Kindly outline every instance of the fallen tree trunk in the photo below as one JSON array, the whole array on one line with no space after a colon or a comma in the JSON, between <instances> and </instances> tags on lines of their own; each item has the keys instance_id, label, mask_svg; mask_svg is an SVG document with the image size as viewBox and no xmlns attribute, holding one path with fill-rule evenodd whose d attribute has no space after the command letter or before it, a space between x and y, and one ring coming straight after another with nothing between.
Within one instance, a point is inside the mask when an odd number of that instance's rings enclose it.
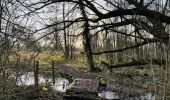
<instances>
[{"instance_id":1,"label":"fallen tree trunk","mask_svg":"<svg viewBox=\"0 0 170 100\"><path fill-rule=\"evenodd\" d=\"M141 66L149 64L160 65L166 65L166 61L165 60L155 59L140 59L136 60L126 63L121 64L111 65L106 62L102 61L101 63L105 65L109 68L119 68L124 67L137 66Z\"/></svg>"}]
</instances>

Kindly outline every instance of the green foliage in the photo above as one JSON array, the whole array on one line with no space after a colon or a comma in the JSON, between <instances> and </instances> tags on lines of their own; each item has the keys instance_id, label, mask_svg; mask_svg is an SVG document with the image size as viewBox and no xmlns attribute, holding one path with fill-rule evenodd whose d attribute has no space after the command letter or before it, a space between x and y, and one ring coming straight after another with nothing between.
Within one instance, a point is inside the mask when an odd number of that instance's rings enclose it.
<instances>
[{"instance_id":1,"label":"green foliage","mask_svg":"<svg viewBox=\"0 0 170 100\"><path fill-rule=\"evenodd\" d=\"M63 60L62 55L60 54L55 53L55 54L46 53L42 53L38 55L38 60L41 60L49 62L56 61L54 62L59 62Z\"/></svg>"},{"instance_id":2,"label":"green foliage","mask_svg":"<svg viewBox=\"0 0 170 100\"><path fill-rule=\"evenodd\" d=\"M93 57L95 62L95 63L100 64L102 60L103 61L108 62L105 55L98 55Z\"/></svg>"},{"instance_id":3,"label":"green foliage","mask_svg":"<svg viewBox=\"0 0 170 100\"><path fill-rule=\"evenodd\" d=\"M69 60L65 62L65 65L68 66L76 68L85 69L87 68L87 59L85 55L78 54L74 54L72 59Z\"/></svg>"},{"instance_id":4,"label":"green foliage","mask_svg":"<svg viewBox=\"0 0 170 100\"><path fill-rule=\"evenodd\" d=\"M56 61L54 62L59 62L63 61L63 60L62 56L58 54L53 54L55 55L50 55L49 54L48 59L49 62Z\"/></svg>"},{"instance_id":5,"label":"green foliage","mask_svg":"<svg viewBox=\"0 0 170 100\"><path fill-rule=\"evenodd\" d=\"M65 65L68 66L80 69L83 69L88 70L89 69L89 65L88 64L86 55L82 54L74 54L72 59L70 59L70 60L65 62ZM105 55L96 55L98 56L93 56L93 57L95 64L99 64L97 65L102 66L101 64L101 60L102 61L108 62Z\"/></svg>"},{"instance_id":6,"label":"green foliage","mask_svg":"<svg viewBox=\"0 0 170 100\"><path fill-rule=\"evenodd\" d=\"M99 79L99 83L103 85L107 84L106 83L106 80L102 77Z\"/></svg>"},{"instance_id":7,"label":"green foliage","mask_svg":"<svg viewBox=\"0 0 170 100\"><path fill-rule=\"evenodd\" d=\"M39 63L41 69L45 69L43 70L51 68L51 66L49 62L41 61Z\"/></svg>"},{"instance_id":8,"label":"green foliage","mask_svg":"<svg viewBox=\"0 0 170 100\"><path fill-rule=\"evenodd\" d=\"M60 54L54 53L56 54L52 54L44 52L45 53L42 53L38 55L37 60L39 60L39 64L41 69L46 70L51 68L51 64L53 60L55 62L59 62L63 61L62 55Z\"/></svg>"}]
</instances>

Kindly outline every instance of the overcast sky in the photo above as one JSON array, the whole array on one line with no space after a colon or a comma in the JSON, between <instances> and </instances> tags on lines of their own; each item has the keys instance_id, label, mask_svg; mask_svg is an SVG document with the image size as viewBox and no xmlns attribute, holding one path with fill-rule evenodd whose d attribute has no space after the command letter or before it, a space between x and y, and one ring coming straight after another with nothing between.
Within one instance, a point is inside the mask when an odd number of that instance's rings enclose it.
<instances>
[{"instance_id":1,"label":"overcast sky","mask_svg":"<svg viewBox=\"0 0 170 100\"><path fill-rule=\"evenodd\" d=\"M51 4L53 5L49 5L40 10L36 11L40 13L34 13L30 15L32 16L28 16L20 17L20 19L18 19L17 23L22 24L20 25L25 26L25 25L27 21L27 26L31 26L34 30L36 29L40 29L52 23L52 21L55 21L57 16L58 20L62 20L62 4L59 5L59 6L56 4ZM103 0L96 0L97 2L98 3L108 10L111 9L109 10L115 9L108 6L110 5L105 5L107 4L103 3ZM30 10L26 8L21 5L20 4L20 9L23 10L19 12L18 10L17 14L18 12L18 15L30 12ZM29 1L25 0L28 1L24 3L35 3L39 1L40 0L27 0ZM95 5L100 8L102 8L98 10L104 13L107 11L101 10L104 8L99 7L101 6ZM72 8L70 6L66 6L66 9L68 9ZM149 2L152 0L145 0L145 2ZM37 7L42 5L36 5ZM65 10L67 11L69 10ZM88 17L90 17L89 15ZM165 3L165 0L164 1Z\"/></svg>"}]
</instances>

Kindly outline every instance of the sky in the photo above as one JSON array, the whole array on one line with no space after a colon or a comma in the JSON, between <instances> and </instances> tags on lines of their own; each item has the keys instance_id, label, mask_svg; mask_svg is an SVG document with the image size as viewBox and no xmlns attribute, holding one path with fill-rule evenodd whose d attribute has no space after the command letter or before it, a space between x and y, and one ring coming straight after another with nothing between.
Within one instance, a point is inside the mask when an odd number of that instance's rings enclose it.
<instances>
[{"instance_id":1,"label":"sky","mask_svg":"<svg viewBox=\"0 0 170 100\"><path fill-rule=\"evenodd\" d=\"M55 21L56 19L56 15L57 17L57 19L62 20L62 4L61 4L58 6L55 5L57 4L52 4L47 6L42 9L38 10L36 14L34 13L29 16L28 15L26 16L20 17L17 22L18 23L22 26L33 27L31 28L35 30L40 29L52 23L52 21ZM18 6L20 5L19 10L20 8L20 11L16 11L16 12L18 15L22 14L27 13L31 10L21 6L19 3ZM97 2L98 3L104 7L107 8L109 7L109 9L114 9L112 8L111 8L104 3L103 4L103 0L96 0ZM39 1L40 0L21 0L22 2L24 1L29 1L24 3L27 3L33 2L35 3ZM46 30L45 30L44 31L40 31L38 36L37 34L35 35L39 37L43 33L50 32ZM70 6L66 6L66 12L67 10L68 12L67 8L68 9L72 8ZM104 13L107 11L105 11L100 9L98 10ZM80 15L79 13L75 13L75 16L79 16ZM37 5L37 7L41 6L42 5ZM152 1L150 0L144 0L147 1ZM95 5L98 7L100 6ZM89 15L88 17L90 17ZM27 21L27 25L26 23ZM165 0L164 1L165 3Z\"/></svg>"},{"instance_id":2,"label":"sky","mask_svg":"<svg viewBox=\"0 0 170 100\"><path fill-rule=\"evenodd\" d=\"M56 20L56 13L58 18L58 19L62 19L62 14L61 14L62 12L61 11L57 11L56 7L57 8L60 10L62 9L62 5L60 4L61 5L57 7L56 5L51 5L47 6L42 9L37 11L38 12L40 13L35 14L30 15L32 16L28 16L20 17L22 18L18 19L18 23L19 23L24 26L25 26L26 21L27 23L26 27L27 26L32 26L32 27L34 30L39 29L47 25L51 24L52 20L54 20L52 21ZM22 12L27 13L30 11L30 10L24 7L21 7L19 8L23 10L19 12L16 13L19 15L24 13ZM107 4L103 3L103 0L96 0L97 2L98 3L107 9L107 7L110 7L105 5ZM35 3L39 1L40 0L27 0L30 1L25 3L29 3L32 2ZM106 11L100 9L101 12L105 13ZM66 9L69 9L68 5L67 7L66 5ZM152 0L146 0L144 1L148 1L148 2ZM114 8L110 8L107 10L112 9ZM41 5L37 5L37 7L39 6ZM98 7L100 6L95 5ZM165 0L164 1L165 3Z\"/></svg>"}]
</instances>

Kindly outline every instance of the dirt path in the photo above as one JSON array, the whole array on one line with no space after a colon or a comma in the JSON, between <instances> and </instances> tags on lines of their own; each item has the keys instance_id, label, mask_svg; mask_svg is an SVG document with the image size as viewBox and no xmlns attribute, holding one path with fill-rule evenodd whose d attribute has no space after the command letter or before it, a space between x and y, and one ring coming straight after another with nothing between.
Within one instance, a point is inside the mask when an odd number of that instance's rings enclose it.
<instances>
[{"instance_id":1,"label":"dirt path","mask_svg":"<svg viewBox=\"0 0 170 100\"><path fill-rule=\"evenodd\" d=\"M74 78L83 78L92 79L96 79L97 78L95 74L92 73L87 71L74 68L67 66L66 66L62 63L57 63L55 67L56 71L57 72L66 74L70 75Z\"/></svg>"},{"instance_id":2,"label":"dirt path","mask_svg":"<svg viewBox=\"0 0 170 100\"><path fill-rule=\"evenodd\" d=\"M126 92L131 94L138 95L142 93L145 93L146 91L146 90L142 88L144 87L137 86L131 82L135 81L129 78L123 77L123 78L115 74L110 75L106 76L107 84L107 90L118 92L123 92L127 93ZM95 79L99 78L96 76L100 75L104 75L103 74L102 72L98 73L91 72L89 71L81 70L67 66L66 66L62 63L57 63L55 67L56 71L57 72L70 75L74 78L80 78L91 79Z\"/></svg>"}]
</instances>

